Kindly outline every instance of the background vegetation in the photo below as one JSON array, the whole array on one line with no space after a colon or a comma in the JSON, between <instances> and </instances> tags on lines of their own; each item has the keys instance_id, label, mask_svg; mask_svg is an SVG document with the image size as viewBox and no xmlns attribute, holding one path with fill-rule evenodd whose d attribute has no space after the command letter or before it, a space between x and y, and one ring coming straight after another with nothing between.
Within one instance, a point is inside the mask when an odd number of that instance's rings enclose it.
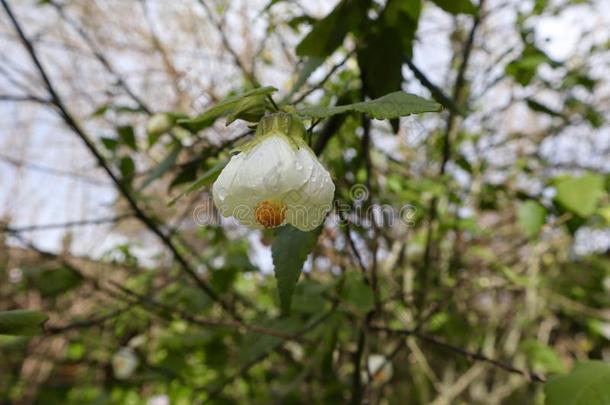
<instances>
[{"instance_id":1,"label":"background vegetation","mask_svg":"<svg viewBox=\"0 0 610 405\"><path fill-rule=\"evenodd\" d=\"M2 0L0 79L0 195L3 199L0 247L0 403L169 403L610 404L609 110L610 22L607 2L574 0L454 0L230 1L88 0L23 2ZM214 174L233 148L252 137L252 124L275 105L265 96L243 97L259 86L275 86L274 103L299 109L353 104L403 90L437 102L443 110L383 121L352 110L324 118L305 118L310 143L335 180L337 207L317 232L303 235L290 229L255 232L216 217L209 193ZM281 311L271 251L284 257L285 270L297 274L305 260L289 311ZM383 215L366 215L382 206L404 214L391 225ZM196 190L168 205L198 179Z\"/></svg>"}]
</instances>

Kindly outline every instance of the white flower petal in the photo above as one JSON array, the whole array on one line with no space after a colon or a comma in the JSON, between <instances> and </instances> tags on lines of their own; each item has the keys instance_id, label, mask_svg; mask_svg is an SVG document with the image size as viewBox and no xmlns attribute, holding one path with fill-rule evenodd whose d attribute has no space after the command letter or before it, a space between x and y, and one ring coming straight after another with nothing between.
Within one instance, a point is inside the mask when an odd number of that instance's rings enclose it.
<instances>
[{"instance_id":1,"label":"white flower petal","mask_svg":"<svg viewBox=\"0 0 610 405\"><path fill-rule=\"evenodd\" d=\"M383 355L379 354L372 354L368 356L367 364L368 372L363 374L363 379L368 382L368 376L370 375L372 379L372 383L376 385L382 384L387 382L391 380L393 373L393 366L390 360Z\"/></svg>"},{"instance_id":2,"label":"white flower petal","mask_svg":"<svg viewBox=\"0 0 610 405\"><path fill-rule=\"evenodd\" d=\"M238 172L240 171L243 165L243 154L239 154L232 157L229 162L221 172L213 185L213 200L220 213L225 217L232 216L231 213L240 200L235 197L238 197L233 189L233 185Z\"/></svg>"},{"instance_id":3,"label":"white flower petal","mask_svg":"<svg viewBox=\"0 0 610 405\"><path fill-rule=\"evenodd\" d=\"M263 140L250 151L246 152L244 159L244 164L238 174L235 185L242 192L259 195L264 199L270 196L280 195L289 190L300 186L306 181L306 177L299 172L295 170L296 150L286 137L282 135L271 135Z\"/></svg>"},{"instance_id":4,"label":"white flower petal","mask_svg":"<svg viewBox=\"0 0 610 405\"><path fill-rule=\"evenodd\" d=\"M327 214L332 208L332 202L334 195L335 187L329 174L310 151L311 156L302 158L305 160L309 159L313 163L313 167L309 177L305 184L299 188L291 191L283 198L288 207L287 216L287 222L301 230L306 231L313 230L323 222Z\"/></svg>"}]
</instances>

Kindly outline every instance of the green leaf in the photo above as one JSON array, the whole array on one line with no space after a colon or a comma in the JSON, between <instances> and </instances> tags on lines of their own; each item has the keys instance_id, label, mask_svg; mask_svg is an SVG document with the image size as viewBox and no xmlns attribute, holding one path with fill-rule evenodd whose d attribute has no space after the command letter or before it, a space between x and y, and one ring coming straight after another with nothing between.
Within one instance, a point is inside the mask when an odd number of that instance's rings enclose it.
<instances>
[{"instance_id":1,"label":"green leaf","mask_svg":"<svg viewBox=\"0 0 610 405\"><path fill-rule=\"evenodd\" d=\"M534 5L533 14L538 15L542 13L547 6L548 4L548 0L536 0Z\"/></svg>"},{"instance_id":2,"label":"green leaf","mask_svg":"<svg viewBox=\"0 0 610 405\"><path fill-rule=\"evenodd\" d=\"M36 289L45 297L53 297L67 292L79 286L82 282L82 276L77 272L67 267L56 267L54 268L29 268L24 271L29 286Z\"/></svg>"},{"instance_id":3,"label":"green leaf","mask_svg":"<svg viewBox=\"0 0 610 405\"><path fill-rule=\"evenodd\" d=\"M128 156L125 156L120 159L119 166L122 176L123 179L127 181L131 181L132 180L135 173L135 164L132 158Z\"/></svg>"},{"instance_id":4,"label":"green leaf","mask_svg":"<svg viewBox=\"0 0 610 405\"><path fill-rule=\"evenodd\" d=\"M323 284L319 284L309 280L303 280L301 283L297 284L294 293L292 303L292 311L296 312L314 314L318 314L324 312L326 305L326 301L323 294L328 288L328 286Z\"/></svg>"},{"instance_id":5,"label":"green leaf","mask_svg":"<svg viewBox=\"0 0 610 405\"><path fill-rule=\"evenodd\" d=\"M267 87L261 87L236 95L226 98L215 105L198 116L190 119L186 118L178 119L177 123L182 125L191 131L196 132L210 126L219 118L224 115L231 114L242 100L249 97L264 96L274 93L277 89L268 85Z\"/></svg>"},{"instance_id":6,"label":"green leaf","mask_svg":"<svg viewBox=\"0 0 610 405\"><path fill-rule=\"evenodd\" d=\"M137 150L137 147L135 133L133 127L129 125L125 126L121 126L117 127L117 133L121 142L133 150Z\"/></svg>"},{"instance_id":7,"label":"green leaf","mask_svg":"<svg viewBox=\"0 0 610 405\"><path fill-rule=\"evenodd\" d=\"M606 405L610 404L610 364L600 361L587 361L578 363L572 372L566 375L556 376L549 378L544 388L546 405Z\"/></svg>"},{"instance_id":8,"label":"green leaf","mask_svg":"<svg viewBox=\"0 0 610 405\"><path fill-rule=\"evenodd\" d=\"M204 173L197 181L193 183L183 192L171 200L168 204L168 206L172 206L179 199L194 191L198 190L208 185L213 182L217 178L224 167L228 164L229 160L221 161Z\"/></svg>"},{"instance_id":9,"label":"green leaf","mask_svg":"<svg viewBox=\"0 0 610 405\"><path fill-rule=\"evenodd\" d=\"M347 112L358 112L367 114L376 119L391 119L418 113L440 111L441 107L438 103L404 92L398 91L373 100L346 105L331 107L316 106L303 108L296 111L299 115L317 118L326 118L330 116Z\"/></svg>"},{"instance_id":10,"label":"green leaf","mask_svg":"<svg viewBox=\"0 0 610 405\"><path fill-rule=\"evenodd\" d=\"M103 137L102 136L101 141L103 145L107 150L111 152L115 152L117 150L119 143L116 139L107 137Z\"/></svg>"},{"instance_id":11,"label":"green leaf","mask_svg":"<svg viewBox=\"0 0 610 405\"><path fill-rule=\"evenodd\" d=\"M357 59L360 70L365 95L372 98L378 98L392 92L401 90L401 85L403 81L402 68L405 56L412 57L412 47L418 24L421 5L421 0L389 0L379 18L367 24L365 34L360 36L358 46ZM398 132L399 126L399 119L392 119L391 123L394 133Z\"/></svg>"},{"instance_id":12,"label":"green leaf","mask_svg":"<svg viewBox=\"0 0 610 405\"><path fill-rule=\"evenodd\" d=\"M337 5L333 11L324 18L318 21L307 35L298 45L296 49L297 55L321 58L325 58L333 53L342 44L347 33L356 28L363 19L365 17L370 1L366 0L343 0Z\"/></svg>"},{"instance_id":13,"label":"green leaf","mask_svg":"<svg viewBox=\"0 0 610 405\"><path fill-rule=\"evenodd\" d=\"M116 105L108 103L101 105L89 115L93 118L103 116L106 112L111 111L119 114L124 113L131 113L135 114L139 113L143 113L145 111L140 107L135 107L127 105Z\"/></svg>"},{"instance_id":14,"label":"green leaf","mask_svg":"<svg viewBox=\"0 0 610 405\"><path fill-rule=\"evenodd\" d=\"M150 117L146 126L148 144L148 148L150 148L156 144L162 135L172 131L178 119L187 118L189 117L185 114L170 112L165 112L163 113L157 113Z\"/></svg>"},{"instance_id":15,"label":"green leaf","mask_svg":"<svg viewBox=\"0 0 610 405\"><path fill-rule=\"evenodd\" d=\"M175 165L177 158L183 148L180 144L176 144L172 149L168 155L153 169L149 175L145 180L140 187L140 191L144 189L154 181L162 176L170 169Z\"/></svg>"},{"instance_id":16,"label":"green leaf","mask_svg":"<svg viewBox=\"0 0 610 405\"><path fill-rule=\"evenodd\" d=\"M545 105L531 98L526 98L526 102L529 108L533 110L534 111L557 117L562 117L564 116L560 112L556 111Z\"/></svg>"},{"instance_id":17,"label":"green leaf","mask_svg":"<svg viewBox=\"0 0 610 405\"><path fill-rule=\"evenodd\" d=\"M521 204L518 209L517 215L519 224L522 228L527 236L530 237L537 235L544 224L546 219L547 212L546 208L537 202L532 200L530 200Z\"/></svg>"},{"instance_id":18,"label":"green leaf","mask_svg":"<svg viewBox=\"0 0 610 405\"><path fill-rule=\"evenodd\" d=\"M560 356L553 348L534 340L527 340L521 343L521 348L527 356L528 362L534 370L539 370L544 373L563 373L567 370Z\"/></svg>"},{"instance_id":19,"label":"green leaf","mask_svg":"<svg viewBox=\"0 0 610 405\"><path fill-rule=\"evenodd\" d=\"M394 28L383 25L379 29L369 32L364 38L364 46L358 51L357 56L358 63L364 83L364 87L367 95L373 98L377 98L389 93L400 90L402 79L402 70L403 52L400 46L395 45L400 36Z\"/></svg>"},{"instance_id":20,"label":"green leaf","mask_svg":"<svg viewBox=\"0 0 610 405\"><path fill-rule=\"evenodd\" d=\"M401 43L402 52L412 58L412 46L415 38L421 11L421 0L389 0L383 12L383 21L387 27L391 27L396 33L396 37L393 42ZM398 45L394 44L395 48Z\"/></svg>"},{"instance_id":21,"label":"green leaf","mask_svg":"<svg viewBox=\"0 0 610 405\"><path fill-rule=\"evenodd\" d=\"M186 183L190 183L197 180L197 175L199 167L201 162L197 160L193 160L188 162L181 166L181 167L176 175L173 179L168 187L168 190L172 190L176 186Z\"/></svg>"},{"instance_id":22,"label":"green leaf","mask_svg":"<svg viewBox=\"0 0 610 405\"><path fill-rule=\"evenodd\" d=\"M347 277L341 295L348 305L363 315L374 309L374 295L371 288L363 279L360 275L352 275Z\"/></svg>"},{"instance_id":23,"label":"green leaf","mask_svg":"<svg viewBox=\"0 0 610 405\"><path fill-rule=\"evenodd\" d=\"M265 113L267 102L267 95L260 95L258 96L247 97L239 101L232 111L227 117L226 122L226 127L239 118L240 119L249 122L257 123Z\"/></svg>"},{"instance_id":24,"label":"green leaf","mask_svg":"<svg viewBox=\"0 0 610 405\"><path fill-rule=\"evenodd\" d=\"M542 64L548 64L553 67L560 66L560 63L553 60L541 50L531 44L526 44L525 48L520 56L515 59L508 64L505 69L506 74L513 77L517 82L523 86L525 86L529 84L535 76L538 68Z\"/></svg>"},{"instance_id":25,"label":"green leaf","mask_svg":"<svg viewBox=\"0 0 610 405\"><path fill-rule=\"evenodd\" d=\"M284 340L282 337L262 334L253 332L248 334L240 351L240 360L245 363L248 363L271 351L275 350ZM289 317L262 321L257 323L257 325L265 328L271 330L289 334L298 332L303 326L303 322L300 317L294 316Z\"/></svg>"},{"instance_id":26,"label":"green leaf","mask_svg":"<svg viewBox=\"0 0 610 405\"><path fill-rule=\"evenodd\" d=\"M570 178L566 178L559 180L556 184L557 193L555 200L563 207L567 210L576 214L583 218L587 218L595 212L598 203L605 193L604 188L604 176L596 174L587 174L580 177Z\"/></svg>"},{"instance_id":27,"label":"green leaf","mask_svg":"<svg viewBox=\"0 0 610 405\"><path fill-rule=\"evenodd\" d=\"M44 330L43 324L48 320L48 316L39 311L33 310L13 310L9 311L0 311L0 335L32 336L42 334Z\"/></svg>"},{"instance_id":28,"label":"green leaf","mask_svg":"<svg viewBox=\"0 0 610 405\"><path fill-rule=\"evenodd\" d=\"M305 83L309 77L315 70L322 65L325 59L318 57L309 57L303 62L298 74L297 78L287 98L287 99L295 93L300 90Z\"/></svg>"},{"instance_id":29,"label":"green leaf","mask_svg":"<svg viewBox=\"0 0 610 405\"><path fill-rule=\"evenodd\" d=\"M90 117L96 117L103 116L111 107L111 105L109 104L104 104L99 107L90 114Z\"/></svg>"},{"instance_id":30,"label":"green leaf","mask_svg":"<svg viewBox=\"0 0 610 405\"><path fill-rule=\"evenodd\" d=\"M292 296L306 258L313 249L317 241L320 229L309 232L303 232L287 224L279 230L273 243L272 248L272 254L281 306L283 312L289 312L291 306Z\"/></svg>"},{"instance_id":31,"label":"green leaf","mask_svg":"<svg viewBox=\"0 0 610 405\"><path fill-rule=\"evenodd\" d=\"M477 8L468 0L432 0L432 2L445 11L452 14L464 14L477 15Z\"/></svg>"},{"instance_id":32,"label":"green leaf","mask_svg":"<svg viewBox=\"0 0 610 405\"><path fill-rule=\"evenodd\" d=\"M409 23L416 26L421 12L421 0L389 0L384 11L386 14L386 21L393 26L401 25L401 19L406 17L410 19Z\"/></svg>"}]
</instances>

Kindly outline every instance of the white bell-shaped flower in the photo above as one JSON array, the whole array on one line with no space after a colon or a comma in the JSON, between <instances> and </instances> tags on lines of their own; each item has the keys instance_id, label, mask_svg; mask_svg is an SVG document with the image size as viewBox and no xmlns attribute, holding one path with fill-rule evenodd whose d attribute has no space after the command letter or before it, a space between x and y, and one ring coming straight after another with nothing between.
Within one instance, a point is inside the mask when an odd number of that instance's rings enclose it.
<instances>
[{"instance_id":1,"label":"white bell-shaped flower","mask_svg":"<svg viewBox=\"0 0 610 405\"><path fill-rule=\"evenodd\" d=\"M255 139L232 158L220 174L213 186L213 194L214 202L220 213L226 217L233 216L244 225L256 228L272 228L286 224L290 224L303 231L313 230L323 222L332 205L335 188L329 173L318 160L314 153L303 140L305 130L301 122L293 116L284 112L263 117L258 126Z\"/></svg>"},{"instance_id":2,"label":"white bell-shaped flower","mask_svg":"<svg viewBox=\"0 0 610 405\"><path fill-rule=\"evenodd\" d=\"M390 360L385 356L381 354L369 354L367 361L367 370L362 376L364 381L378 385L383 384L391 380L393 373L393 366ZM369 380L368 376L370 375L372 381L367 381Z\"/></svg>"},{"instance_id":3,"label":"white bell-shaped flower","mask_svg":"<svg viewBox=\"0 0 610 405\"><path fill-rule=\"evenodd\" d=\"M117 379L126 379L130 377L134 372L138 366L139 362L138 358L133 349L129 347L121 347L112 357L112 365L114 374Z\"/></svg>"}]
</instances>

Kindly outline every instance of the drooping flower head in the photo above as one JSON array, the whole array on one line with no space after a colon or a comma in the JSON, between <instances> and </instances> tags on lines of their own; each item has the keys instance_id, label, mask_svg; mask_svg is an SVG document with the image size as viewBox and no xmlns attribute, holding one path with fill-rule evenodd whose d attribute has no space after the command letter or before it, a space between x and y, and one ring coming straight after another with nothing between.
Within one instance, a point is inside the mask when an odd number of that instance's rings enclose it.
<instances>
[{"instance_id":1,"label":"drooping flower head","mask_svg":"<svg viewBox=\"0 0 610 405\"><path fill-rule=\"evenodd\" d=\"M363 374L363 379L368 382L379 385L379 384L383 384L391 380L393 373L393 366L390 360L381 354L370 354L367 361L367 372ZM368 381L369 374L372 381Z\"/></svg>"},{"instance_id":2,"label":"drooping flower head","mask_svg":"<svg viewBox=\"0 0 610 405\"><path fill-rule=\"evenodd\" d=\"M112 365L114 374L117 379L126 379L130 377L134 372L138 366L139 362L137 356L132 348L128 347L121 347L112 357Z\"/></svg>"},{"instance_id":3,"label":"drooping flower head","mask_svg":"<svg viewBox=\"0 0 610 405\"><path fill-rule=\"evenodd\" d=\"M252 142L244 146L238 154L234 155L220 174L213 186L213 194L214 202L220 213L226 217L233 216L244 225L256 228L272 228L286 224L290 224L303 231L313 230L322 223L326 215L331 209L335 188L330 175L304 141L305 129L297 117L286 113L278 113L263 117L258 125L255 137Z\"/></svg>"}]
</instances>

